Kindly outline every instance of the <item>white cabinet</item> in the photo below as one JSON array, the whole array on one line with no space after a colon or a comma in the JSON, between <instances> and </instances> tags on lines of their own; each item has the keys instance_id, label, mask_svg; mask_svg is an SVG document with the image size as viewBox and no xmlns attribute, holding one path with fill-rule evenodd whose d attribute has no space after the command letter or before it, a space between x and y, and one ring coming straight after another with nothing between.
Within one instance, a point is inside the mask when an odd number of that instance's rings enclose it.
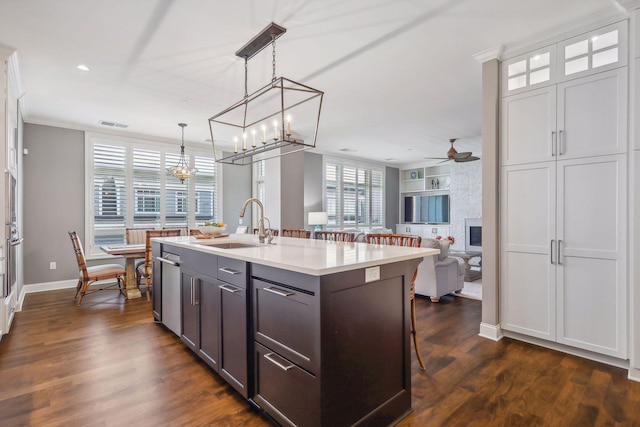
<instances>
[{"instance_id":1,"label":"white cabinet","mask_svg":"<svg viewBox=\"0 0 640 427\"><path fill-rule=\"evenodd\" d=\"M605 40L600 44L585 35L557 44L557 68L551 67L549 80L536 86L529 84L511 90L501 103L500 280L500 315L502 329L622 359L627 359L627 263L626 259L627 187L627 70L625 66L626 45L613 37L626 33L624 25L614 25L597 31ZM509 71L508 62L503 64L503 74Z\"/></svg>"},{"instance_id":2,"label":"white cabinet","mask_svg":"<svg viewBox=\"0 0 640 427\"><path fill-rule=\"evenodd\" d=\"M396 224L396 234L403 234L416 235L425 238L431 238L433 239L439 236L445 237L449 235L450 226L422 224Z\"/></svg>"},{"instance_id":3,"label":"white cabinet","mask_svg":"<svg viewBox=\"0 0 640 427\"><path fill-rule=\"evenodd\" d=\"M558 342L587 350L622 358L626 358L626 162L624 154L504 167L502 173L502 214L501 275L501 325L503 329Z\"/></svg>"},{"instance_id":4,"label":"white cabinet","mask_svg":"<svg viewBox=\"0 0 640 427\"><path fill-rule=\"evenodd\" d=\"M561 159L577 158L589 156L622 153L626 152L627 130L627 68L621 68L601 73L534 90L503 98L502 103L502 156L501 161L503 166Z\"/></svg>"}]
</instances>

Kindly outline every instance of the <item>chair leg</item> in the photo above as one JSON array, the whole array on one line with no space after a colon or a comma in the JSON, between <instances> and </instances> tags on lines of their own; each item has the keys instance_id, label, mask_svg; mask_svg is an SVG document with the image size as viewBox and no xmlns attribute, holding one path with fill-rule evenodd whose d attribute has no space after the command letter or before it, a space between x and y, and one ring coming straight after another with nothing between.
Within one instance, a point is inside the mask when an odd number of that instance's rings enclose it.
<instances>
[{"instance_id":1,"label":"chair leg","mask_svg":"<svg viewBox=\"0 0 640 427\"><path fill-rule=\"evenodd\" d=\"M421 370L425 370L425 364L420 351L419 345L416 334L416 326L417 322L416 318L415 299L414 297L411 301L411 333L413 337L413 340L416 353L421 369Z\"/></svg>"},{"instance_id":2,"label":"chair leg","mask_svg":"<svg viewBox=\"0 0 640 427\"><path fill-rule=\"evenodd\" d=\"M84 281L83 279L83 281L80 294L80 298L78 299L77 306L80 306L82 300L84 296L89 285L89 281Z\"/></svg>"},{"instance_id":3,"label":"chair leg","mask_svg":"<svg viewBox=\"0 0 640 427\"><path fill-rule=\"evenodd\" d=\"M145 278L146 294L147 301L150 301L150 292L151 282L151 278L148 274Z\"/></svg>"},{"instance_id":4,"label":"chair leg","mask_svg":"<svg viewBox=\"0 0 640 427\"><path fill-rule=\"evenodd\" d=\"M82 286L82 281L81 277L78 281L76 288L76 292L74 296L73 301L76 301L77 298Z\"/></svg>"}]
</instances>

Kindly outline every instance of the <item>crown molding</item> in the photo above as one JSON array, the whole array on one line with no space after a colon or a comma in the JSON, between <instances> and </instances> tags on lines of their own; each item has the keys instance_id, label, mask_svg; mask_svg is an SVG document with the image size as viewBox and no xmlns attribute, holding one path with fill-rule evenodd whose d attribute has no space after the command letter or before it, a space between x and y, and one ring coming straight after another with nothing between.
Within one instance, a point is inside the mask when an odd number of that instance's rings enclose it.
<instances>
[{"instance_id":1,"label":"crown molding","mask_svg":"<svg viewBox=\"0 0 640 427\"><path fill-rule=\"evenodd\" d=\"M499 45L494 47L493 47L477 53L473 54L472 56L477 62L482 63L495 59L499 61L501 60L501 57L504 50L504 45Z\"/></svg>"},{"instance_id":2,"label":"crown molding","mask_svg":"<svg viewBox=\"0 0 640 427\"><path fill-rule=\"evenodd\" d=\"M16 51L16 49L6 45L0 44L0 59L4 60L8 60Z\"/></svg>"},{"instance_id":3,"label":"crown molding","mask_svg":"<svg viewBox=\"0 0 640 427\"><path fill-rule=\"evenodd\" d=\"M558 41L568 39L604 26L628 19L628 13L621 9L619 4L612 0L612 7L590 15L584 18L566 23L536 35L505 46L505 49L502 55L502 60L509 59L534 50L557 43ZM636 2L640 0L628 0Z\"/></svg>"},{"instance_id":4,"label":"crown molding","mask_svg":"<svg viewBox=\"0 0 640 427\"><path fill-rule=\"evenodd\" d=\"M620 9L627 12L631 12L635 10L640 8L640 0L613 0L613 3L617 5Z\"/></svg>"}]
</instances>

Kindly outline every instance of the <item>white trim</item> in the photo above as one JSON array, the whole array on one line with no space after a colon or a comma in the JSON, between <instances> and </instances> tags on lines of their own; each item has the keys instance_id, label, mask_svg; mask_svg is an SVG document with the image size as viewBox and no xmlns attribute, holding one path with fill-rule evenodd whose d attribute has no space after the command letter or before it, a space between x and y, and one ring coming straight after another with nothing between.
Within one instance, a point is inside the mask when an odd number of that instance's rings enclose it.
<instances>
[{"instance_id":1,"label":"white trim","mask_svg":"<svg viewBox=\"0 0 640 427\"><path fill-rule=\"evenodd\" d=\"M630 12L634 11L636 9L640 8L640 0L614 0L614 4L617 4L621 9L625 11Z\"/></svg>"},{"instance_id":2,"label":"white trim","mask_svg":"<svg viewBox=\"0 0 640 427\"><path fill-rule=\"evenodd\" d=\"M501 60L501 57L504 50L504 45L499 45L494 47L493 47L474 54L472 56L477 62L481 64L488 61L495 59L499 61Z\"/></svg>"},{"instance_id":3,"label":"white trim","mask_svg":"<svg viewBox=\"0 0 640 427\"><path fill-rule=\"evenodd\" d=\"M640 369L630 367L628 373L628 379L634 381L640 382Z\"/></svg>"},{"instance_id":4,"label":"white trim","mask_svg":"<svg viewBox=\"0 0 640 427\"><path fill-rule=\"evenodd\" d=\"M480 327L479 336L488 339L495 341L500 341L503 337L502 331L499 325L492 325L487 323L481 322Z\"/></svg>"},{"instance_id":5,"label":"white trim","mask_svg":"<svg viewBox=\"0 0 640 427\"><path fill-rule=\"evenodd\" d=\"M513 44L506 45L502 56L502 60L507 60L550 45L556 44L560 41L572 38L599 28L613 24L628 19L627 14L616 10L614 11L606 10L583 19L578 20L572 23L565 24L535 36L529 37Z\"/></svg>"},{"instance_id":6,"label":"white trim","mask_svg":"<svg viewBox=\"0 0 640 427\"><path fill-rule=\"evenodd\" d=\"M16 52L16 49L14 48L0 43L0 59L7 60Z\"/></svg>"},{"instance_id":7,"label":"white trim","mask_svg":"<svg viewBox=\"0 0 640 427\"><path fill-rule=\"evenodd\" d=\"M23 293L25 294L56 290L62 289L73 288L77 285L78 281L77 279L73 279L69 280L57 281L23 285Z\"/></svg>"},{"instance_id":8,"label":"white trim","mask_svg":"<svg viewBox=\"0 0 640 427\"><path fill-rule=\"evenodd\" d=\"M626 369L630 368L628 360L618 358L597 353L565 345L559 343L537 338L522 334L510 331L504 331L504 336L510 338L536 345L553 350L569 354L602 363Z\"/></svg>"}]
</instances>

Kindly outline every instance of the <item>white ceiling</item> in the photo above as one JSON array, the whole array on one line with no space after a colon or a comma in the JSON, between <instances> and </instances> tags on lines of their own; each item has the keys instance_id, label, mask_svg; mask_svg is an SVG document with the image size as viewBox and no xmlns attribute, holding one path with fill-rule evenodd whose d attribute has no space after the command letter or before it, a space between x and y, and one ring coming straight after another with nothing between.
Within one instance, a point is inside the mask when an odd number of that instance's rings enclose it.
<instances>
[{"instance_id":1,"label":"white ceiling","mask_svg":"<svg viewBox=\"0 0 640 427\"><path fill-rule=\"evenodd\" d=\"M208 118L241 99L244 93L244 62L234 53L272 21L288 29L277 43L277 73L325 92L316 150L331 153L348 147L348 155L395 164L421 161L424 157L443 156L449 147L448 138L459 138L455 148L480 154L481 116L481 66L472 55L500 45L509 45L554 31L575 20L587 20L617 11L614 0L179 0L0 0L0 43L18 49L26 121L139 136L144 135L180 143L179 122L189 123L185 131L186 144L204 144L209 135ZM249 92L258 88L271 79L271 56L269 48L249 61ZM101 120L129 124L126 130L118 131L98 125ZM92 69L86 73L75 68L82 62Z\"/></svg>"}]
</instances>

